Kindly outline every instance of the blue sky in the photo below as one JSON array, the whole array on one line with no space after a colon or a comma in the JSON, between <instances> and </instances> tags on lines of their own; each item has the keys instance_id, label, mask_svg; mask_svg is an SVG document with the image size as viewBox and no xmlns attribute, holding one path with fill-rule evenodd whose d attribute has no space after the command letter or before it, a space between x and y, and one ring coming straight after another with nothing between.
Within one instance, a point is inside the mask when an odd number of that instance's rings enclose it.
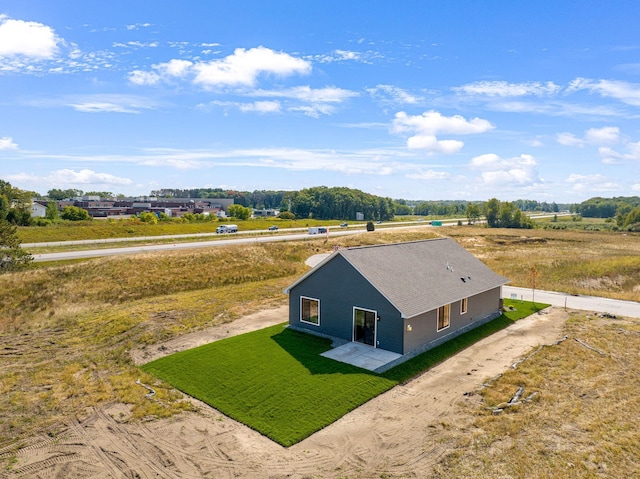
<instances>
[{"instance_id":1,"label":"blue sky","mask_svg":"<svg viewBox=\"0 0 640 479\"><path fill-rule=\"evenodd\" d=\"M20 188L45 193L52 188L108 191L142 196L161 188L207 188L295 190L313 186L345 186L392 198L419 199L507 200L526 199L572 204L596 196L640 196L640 1L374 1L151 1L3 0L0 8L0 178Z\"/></svg>"}]
</instances>

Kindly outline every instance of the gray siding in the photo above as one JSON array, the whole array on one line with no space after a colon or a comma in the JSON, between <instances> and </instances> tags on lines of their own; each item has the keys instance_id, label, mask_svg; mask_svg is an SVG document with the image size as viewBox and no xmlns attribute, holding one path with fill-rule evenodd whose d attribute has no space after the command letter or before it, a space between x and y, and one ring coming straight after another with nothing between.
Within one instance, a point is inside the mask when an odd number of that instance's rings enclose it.
<instances>
[{"instance_id":1,"label":"gray siding","mask_svg":"<svg viewBox=\"0 0 640 479\"><path fill-rule=\"evenodd\" d=\"M402 354L406 354L414 350L421 348L425 345L436 341L440 342L442 338L449 338L453 337L463 330L465 331L474 327L474 322L482 325L482 320L499 312L501 287L499 287L468 298L467 311L464 315L460 313L461 301L451 302L450 317L450 327L437 332L437 309L405 320L403 329L404 343ZM407 330L409 325L412 331Z\"/></svg>"},{"instance_id":2,"label":"gray siding","mask_svg":"<svg viewBox=\"0 0 640 479\"><path fill-rule=\"evenodd\" d=\"M377 322L377 347L402 354L403 350L403 337L402 333L403 323L398 310L393 306L341 256L336 257L322 266L318 272L307 277L291 289L289 301L289 324L298 329L351 341L353 332L353 308L356 307L376 311L381 320ZM320 326L300 322L300 295L320 300Z\"/></svg>"}]
</instances>

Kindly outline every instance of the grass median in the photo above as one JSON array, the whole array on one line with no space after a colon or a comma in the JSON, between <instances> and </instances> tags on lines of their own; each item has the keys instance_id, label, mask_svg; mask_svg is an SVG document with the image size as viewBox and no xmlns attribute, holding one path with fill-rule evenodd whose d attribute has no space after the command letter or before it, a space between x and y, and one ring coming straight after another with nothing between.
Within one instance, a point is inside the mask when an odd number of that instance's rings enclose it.
<instances>
[{"instance_id":1,"label":"grass median","mask_svg":"<svg viewBox=\"0 0 640 479\"><path fill-rule=\"evenodd\" d=\"M289 329L283 324L216 342L161 358L142 367L147 372L157 376L185 393L206 403L284 446L291 446L330 424L354 409L398 384L411 378L487 336L540 309L540 304L515 302L515 310L507 312L495 320L420 355L382 374L378 374L320 356L332 347L329 340Z\"/></svg>"}]
</instances>

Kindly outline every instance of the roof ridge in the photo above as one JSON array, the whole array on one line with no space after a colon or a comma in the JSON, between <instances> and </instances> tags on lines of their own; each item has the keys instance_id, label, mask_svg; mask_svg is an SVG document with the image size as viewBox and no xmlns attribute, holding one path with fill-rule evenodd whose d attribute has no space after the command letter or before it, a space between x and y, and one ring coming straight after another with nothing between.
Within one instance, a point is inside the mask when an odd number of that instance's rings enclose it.
<instances>
[{"instance_id":1,"label":"roof ridge","mask_svg":"<svg viewBox=\"0 0 640 479\"><path fill-rule=\"evenodd\" d=\"M454 241L452 237L443 237L429 238L425 239L408 241L393 243L376 244L370 245L365 245L353 246L345 248L339 249L338 252L342 252L352 250L363 249L368 248L383 247L403 245L409 244L429 242L439 240L446 240L448 239Z\"/></svg>"}]
</instances>

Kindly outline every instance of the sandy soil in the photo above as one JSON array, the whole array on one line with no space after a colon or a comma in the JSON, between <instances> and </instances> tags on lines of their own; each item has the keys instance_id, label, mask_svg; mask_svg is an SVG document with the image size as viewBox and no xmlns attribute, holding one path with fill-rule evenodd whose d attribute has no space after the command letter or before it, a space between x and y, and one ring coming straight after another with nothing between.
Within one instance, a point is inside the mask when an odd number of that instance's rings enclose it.
<instances>
[{"instance_id":1,"label":"sandy soil","mask_svg":"<svg viewBox=\"0 0 640 479\"><path fill-rule=\"evenodd\" d=\"M484 382L509 368L516 360L539 344L550 344L560 338L567 314L562 308L551 308L544 313L526 318L478 343L404 385L400 385L376 398L305 440L289 448L284 448L202 403L197 413L186 413L174 418L143 423L127 422L129 412L126 406L118 404L87 411L81 419L73 421L65 432L54 438L35 438L20 449L8 477L67 478L75 477L90 478L311 478L426 477L448 446L441 433L446 427L448 440L465 433L463 426L469 419L458 405L464 401L478 401L473 394ZM136 363L146 362L163 355L286 320L286 307L263 312L205 331L187 335L163 345L133 353Z\"/></svg>"}]
</instances>

